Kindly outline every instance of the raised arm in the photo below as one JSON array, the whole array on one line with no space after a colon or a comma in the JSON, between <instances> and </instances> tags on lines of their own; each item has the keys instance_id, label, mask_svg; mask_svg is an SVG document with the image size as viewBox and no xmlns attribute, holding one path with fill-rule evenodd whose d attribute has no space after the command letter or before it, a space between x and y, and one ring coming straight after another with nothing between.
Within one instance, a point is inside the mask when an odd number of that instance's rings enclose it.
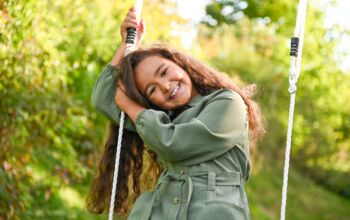
<instances>
[{"instance_id":1,"label":"raised arm","mask_svg":"<svg viewBox=\"0 0 350 220\"><path fill-rule=\"evenodd\" d=\"M101 73L99 77L95 83L92 94L91 101L96 110L103 115L114 124L119 124L120 116L120 110L115 103L116 85L117 87L115 78L119 70L115 67L108 63ZM127 130L131 131L136 132L135 126L129 118L125 116L125 122L124 126Z\"/></svg>"},{"instance_id":2,"label":"raised arm","mask_svg":"<svg viewBox=\"0 0 350 220\"><path fill-rule=\"evenodd\" d=\"M128 13L123 22L120 29L121 39L121 45L114 55L111 61L106 66L101 73L94 86L91 99L92 103L96 110L102 114L108 119L114 123L119 125L120 110L117 106L115 102L116 91L117 91L116 77L119 72L118 65L123 57L125 51L126 43L127 28L133 27L137 29L136 47L140 46L145 30L145 24L142 19L139 25L136 21L135 9L131 8ZM136 132L135 126L128 116L125 119L125 129Z\"/></svg>"}]
</instances>

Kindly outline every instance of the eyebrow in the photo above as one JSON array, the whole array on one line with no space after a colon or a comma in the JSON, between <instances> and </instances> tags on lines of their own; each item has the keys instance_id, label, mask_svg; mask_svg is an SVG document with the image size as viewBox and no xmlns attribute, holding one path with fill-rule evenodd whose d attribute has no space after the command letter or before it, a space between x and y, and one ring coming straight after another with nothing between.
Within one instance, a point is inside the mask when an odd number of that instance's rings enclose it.
<instances>
[{"instance_id":1,"label":"eyebrow","mask_svg":"<svg viewBox=\"0 0 350 220\"><path fill-rule=\"evenodd\" d=\"M163 64L162 64L158 67L154 73L154 77L156 77L159 73L162 68L162 67L166 65L164 62ZM146 93L149 86L147 86L144 91L144 93L147 97L148 96L147 93Z\"/></svg>"}]
</instances>

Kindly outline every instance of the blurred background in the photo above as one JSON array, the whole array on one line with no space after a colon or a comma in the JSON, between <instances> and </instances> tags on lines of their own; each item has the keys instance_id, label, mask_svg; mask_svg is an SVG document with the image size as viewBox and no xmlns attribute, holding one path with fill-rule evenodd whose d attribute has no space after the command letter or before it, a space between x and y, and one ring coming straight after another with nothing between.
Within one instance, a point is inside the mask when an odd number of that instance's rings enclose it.
<instances>
[{"instance_id":1,"label":"blurred background","mask_svg":"<svg viewBox=\"0 0 350 220\"><path fill-rule=\"evenodd\" d=\"M85 207L85 198L102 150L102 144L107 132L107 121L91 107L90 100L93 85L103 67L109 62L120 43L119 27L133 1L127 0L40 0L0 0L0 215L0 219L106 219L107 215L97 216L88 213ZM245 187L249 198L252 219L265 220L279 219L286 131L289 105L288 81L289 69L289 42L295 26L297 0L211 0L201 1L145 0L142 15L146 21L148 32L145 37L144 46L159 42L165 42L228 74L241 85L255 83L258 88L256 99L261 105L267 124L267 135L252 148L252 174ZM296 220L350 219L350 55L350 33L349 2L345 0L310 0L308 10L303 53L302 69L297 92L287 206L287 219Z\"/></svg>"}]
</instances>

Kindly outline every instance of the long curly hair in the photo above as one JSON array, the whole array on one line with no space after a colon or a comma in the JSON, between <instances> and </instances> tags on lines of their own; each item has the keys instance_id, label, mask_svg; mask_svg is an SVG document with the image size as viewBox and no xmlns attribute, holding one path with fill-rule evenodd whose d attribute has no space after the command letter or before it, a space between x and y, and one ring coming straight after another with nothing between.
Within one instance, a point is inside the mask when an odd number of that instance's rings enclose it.
<instances>
[{"instance_id":1,"label":"long curly hair","mask_svg":"<svg viewBox=\"0 0 350 220\"><path fill-rule=\"evenodd\" d=\"M196 90L202 95L207 95L216 90L226 88L231 89L240 95L243 99L247 109L249 125L249 133L250 139L255 140L262 136L265 132L259 107L251 98L255 86L251 85L241 89L237 86L225 75L207 66L193 58L181 52L160 46L156 46L146 49L139 49L124 57L119 64L119 74L116 80L122 81L125 86L126 94L133 100L148 108L159 110L163 110L149 102L138 90L135 82L134 73L135 69L140 62L146 58L152 56L158 56L170 60L187 72ZM131 206L144 188L153 188L162 170L161 164L157 160L156 154L146 147L138 134L125 130L123 137L117 188L114 211L122 215L128 214ZM115 153L117 147L118 129L117 125L111 124L109 136L105 145L105 151L100 161L97 174L93 180L87 201L88 209L94 213L102 213L108 209L114 168ZM128 189L132 186L132 192Z\"/></svg>"}]
</instances>

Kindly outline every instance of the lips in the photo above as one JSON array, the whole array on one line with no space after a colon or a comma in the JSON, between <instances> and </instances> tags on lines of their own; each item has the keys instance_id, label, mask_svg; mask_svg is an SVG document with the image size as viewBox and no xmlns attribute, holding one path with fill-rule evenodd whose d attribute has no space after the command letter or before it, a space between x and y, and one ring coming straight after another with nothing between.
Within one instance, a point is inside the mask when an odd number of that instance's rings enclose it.
<instances>
[{"instance_id":1,"label":"lips","mask_svg":"<svg viewBox=\"0 0 350 220\"><path fill-rule=\"evenodd\" d=\"M170 96L170 99L174 98L178 92L180 85L181 84L177 84L174 89Z\"/></svg>"}]
</instances>

